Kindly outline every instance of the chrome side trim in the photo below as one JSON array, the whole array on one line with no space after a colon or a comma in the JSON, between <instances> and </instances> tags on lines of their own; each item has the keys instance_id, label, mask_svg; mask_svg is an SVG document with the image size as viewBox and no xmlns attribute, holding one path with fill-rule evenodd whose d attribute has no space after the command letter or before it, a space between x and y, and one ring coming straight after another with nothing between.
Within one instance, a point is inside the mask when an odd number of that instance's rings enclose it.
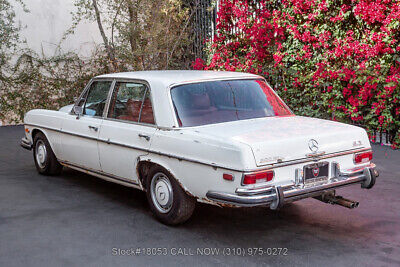
<instances>
[{"instance_id":1,"label":"chrome side trim","mask_svg":"<svg viewBox=\"0 0 400 267\"><path fill-rule=\"evenodd\" d=\"M345 150L337 152L329 153L322 156L317 157L313 158L302 158L294 160L282 162L283 163L276 163L268 164L264 166L260 166L260 169L257 169L257 171L262 170L266 170L272 168L276 168L288 166L298 164L315 161L318 161L324 159L351 154L361 152L372 151L371 148L361 148L357 149L353 149Z\"/></svg>"},{"instance_id":2,"label":"chrome side trim","mask_svg":"<svg viewBox=\"0 0 400 267\"><path fill-rule=\"evenodd\" d=\"M38 125L30 124L26 124L24 125L41 128L58 132L84 138L101 142L108 144L111 144L119 146L138 150L143 151L147 153L158 154L156 155L164 156L177 159L204 165L209 166L215 168L219 168L228 170L232 171L243 172L244 170L239 169L226 166L219 165L212 163L203 162L198 160L186 158L171 154L165 153L159 151L148 149L146 149L130 145L114 142L113 141L108 139L106 140L100 139L93 137L68 132L58 129L51 128Z\"/></svg>"},{"instance_id":3,"label":"chrome side trim","mask_svg":"<svg viewBox=\"0 0 400 267\"><path fill-rule=\"evenodd\" d=\"M124 120L111 118L105 118L107 117L103 118L103 120L105 120L117 122L129 124L144 126L155 128L160 128L157 125L153 124L146 123L133 121Z\"/></svg>"},{"instance_id":4,"label":"chrome side trim","mask_svg":"<svg viewBox=\"0 0 400 267\"><path fill-rule=\"evenodd\" d=\"M321 152L312 153L306 154L306 157L317 158L322 156L325 155L326 152L325 151L321 151Z\"/></svg>"},{"instance_id":5,"label":"chrome side trim","mask_svg":"<svg viewBox=\"0 0 400 267\"><path fill-rule=\"evenodd\" d=\"M138 183L134 181L121 177L117 176L107 173L100 171L95 170L78 165L65 161L63 161L59 160L60 164L64 165L62 166L70 167L76 169L78 169L83 172L87 172L90 174L105 176L110 179L117 180L117 181L129 184L141 189L141 185Z\"/></svg>"},{"instance_id":6,"label":"chrome side trim","mask_svg":"<svg viewBox=\"0 0 400 267\"><path fill-rule=\"evenodd\" d=\"M364 151L370 151L372 148L353 149L332 153L326 155L317 159L305 158L286 162L273 164L269 166L263 166L256 169L240 169L228 166L218 165L219 164L205 162L194 159L187 158L150 149L146 149L130 145L114 142L111 140L105 140L89 136L82 135L74 133L64 131L60 129L51 128L43 126L32 124L26 124L24 125L41 128L58 132L84 138L101 142L129 148L138 150L159 155L186 161L200 164L208 166L215 168L219 168L232 171L249 173L261 171L266 170L273 168L278 168L298 164L310 162L328 158L350 154L359 152Z\"/></svg>"}]
</instances>

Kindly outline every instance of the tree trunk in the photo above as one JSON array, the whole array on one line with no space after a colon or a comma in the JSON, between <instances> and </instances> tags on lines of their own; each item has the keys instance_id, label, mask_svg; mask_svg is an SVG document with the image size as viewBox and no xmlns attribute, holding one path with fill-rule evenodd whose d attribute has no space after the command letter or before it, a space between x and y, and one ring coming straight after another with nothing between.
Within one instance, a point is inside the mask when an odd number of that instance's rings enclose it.
<instances>
[{"instance_id":1,"label":"tree trunk","mask_svg":"<svg viewBox=\"0 0 400 267\"><path fill-rule=\"evenodd\" d=\"M102 37L105 48L106 48L107 54L108 57L111 62L111 67L112 67L111 71L113 72L117 70L117 65L115 59L114 51L113 47L109 44L107 36L105 34L103 26L101 20L100 12L98 8L97 1L98 0L92 0L93 7L94 9L97 22L100 33Z\"/></svg>"},{"instance_id":2,"label":"tree trunk","mask_svg":"<svg viewBox=\"0 0 400 267\"><path fill-rule=\"evenodd\" d=\"M137 12L134 6L134 2L135 1L131 0L129 2L128 0L128 5L129 23L130 23L129 28L129 40L132 54L134 54L136 49L136 45L134 37L135 37L135 25L137 22Z\"/></svg>"}]
</instances>

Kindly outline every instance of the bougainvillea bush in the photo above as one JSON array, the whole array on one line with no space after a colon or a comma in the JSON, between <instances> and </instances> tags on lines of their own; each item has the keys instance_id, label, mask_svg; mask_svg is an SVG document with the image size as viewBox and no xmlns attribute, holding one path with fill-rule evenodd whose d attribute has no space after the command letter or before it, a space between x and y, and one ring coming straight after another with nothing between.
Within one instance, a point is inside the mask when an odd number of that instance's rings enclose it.
<instances>
[{"instance_id":1,"label":"bougainvillea bush","mask_svg":"<svg viewBox=\"0 0 400 267\"><path fill-rule=\"evenodd\" d=\"M208 42L209 57L205 62L200 59L195 60L193 67L197 69L215 69L251 72L264 75L286 101L296 114L325 118L366 126L370 134L375 130L389 132L392 137L391 143L394 148L400 146L400 0L349 0L345 1L313 0L252 1L244 0L220 0L217 22L217 32L213 40Z\"/></svg>"}]
</instances>

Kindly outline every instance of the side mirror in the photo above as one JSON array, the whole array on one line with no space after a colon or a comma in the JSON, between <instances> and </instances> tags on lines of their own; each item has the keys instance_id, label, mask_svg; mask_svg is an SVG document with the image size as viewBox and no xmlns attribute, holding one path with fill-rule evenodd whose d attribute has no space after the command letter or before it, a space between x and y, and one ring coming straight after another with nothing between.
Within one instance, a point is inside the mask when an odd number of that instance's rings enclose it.
<instances>
[{"instance_id":1,"label":"side mirror","mask_svg":"<svg viewBox=\"0 0 400 267\"><path fill-rule=\"evenodd\" d=\"M74 106L73 109L74 114L77 115L76 119L77 119L81 118L79 117L82 116L83 112L83 108L80 106Z\"/></svg>"}]
</instances>

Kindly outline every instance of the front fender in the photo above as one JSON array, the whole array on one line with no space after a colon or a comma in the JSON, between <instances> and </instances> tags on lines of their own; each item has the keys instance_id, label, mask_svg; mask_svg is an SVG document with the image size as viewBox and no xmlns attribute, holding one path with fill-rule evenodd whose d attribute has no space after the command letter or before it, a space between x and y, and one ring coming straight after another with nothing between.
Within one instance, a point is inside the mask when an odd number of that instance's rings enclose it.
<instances>
[{"instance_id":1,"label":"front fender","mask_svg":"<svg viewBox=\"0 0 400 267\"><path fill-rule=\"evenodd\" d=\"M57 111L40 109L36 109L30 111L26 113L24 120L24 124L26 129L28 129L30 134L26 135L29 141L33 142L33 135L35 131L39 131L43 133L47 139L53 151L57 158L61 158L60 157L62 150L60 142L60 133L62 126L62 122L64 121L64 117L67 113Z\"/></svg>"}]
</instances>

